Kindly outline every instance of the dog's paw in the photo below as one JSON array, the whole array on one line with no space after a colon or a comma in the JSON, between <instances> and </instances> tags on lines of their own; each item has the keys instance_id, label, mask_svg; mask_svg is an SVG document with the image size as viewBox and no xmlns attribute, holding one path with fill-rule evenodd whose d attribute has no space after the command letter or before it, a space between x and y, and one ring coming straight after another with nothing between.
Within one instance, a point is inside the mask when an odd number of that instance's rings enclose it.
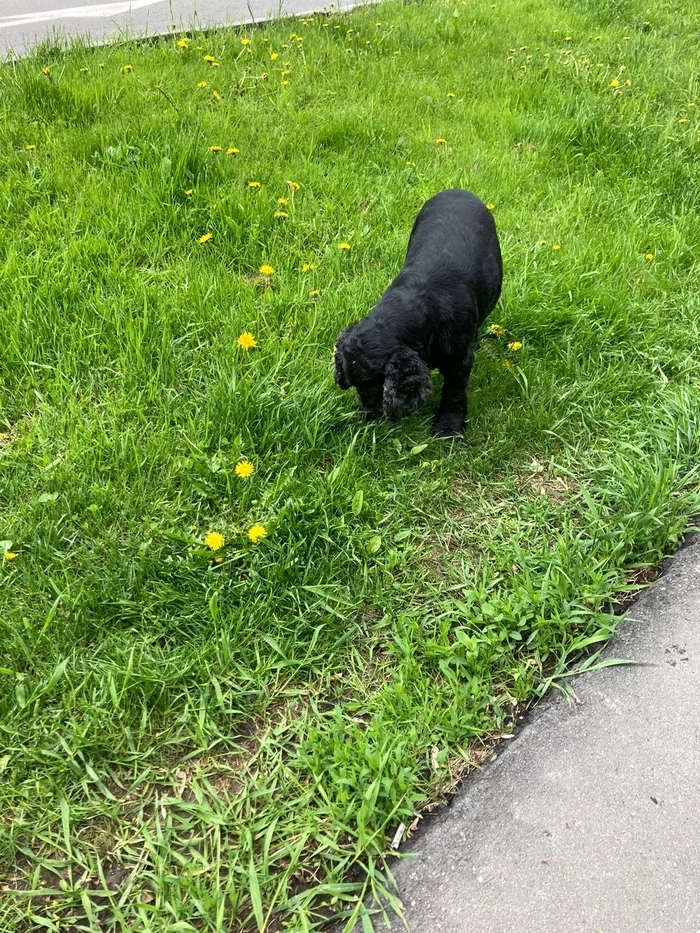
<instances>
[{"instance_id":1,"label":"dog's paw","mask_svg":"<svg viewBox=\"0 0 700 933\"><path fill-rule=\"evenodd\" d=\"M438 437L447 438L460 436L464 430L464 422L461 418L453 416L440 418L435 422L432 428L432 432L433 436Z\"/></svg>"}]
</instances>

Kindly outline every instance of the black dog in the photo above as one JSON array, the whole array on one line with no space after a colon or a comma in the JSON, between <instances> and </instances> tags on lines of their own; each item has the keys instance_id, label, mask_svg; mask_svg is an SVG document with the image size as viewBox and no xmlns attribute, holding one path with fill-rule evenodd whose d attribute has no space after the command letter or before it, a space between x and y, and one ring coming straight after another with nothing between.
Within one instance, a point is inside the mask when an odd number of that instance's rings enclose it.
<instances>
[{"instance_id":1,"label":"black dog","mask_svg":"<svg viewBox=\"0 0 700 933\"><path fill-rule=\"evenodd\" d=\"M444 376L444 384L438 414L432 430L436 436L453 436L463 431L467 410L466 389L473 363L479 325L491 313L499 298L502 281L502 257L492 214L475 195L457 188L438 193L424 204L413 225L403 268L367 317L346 327L338 337L335 355L335 380L342 389L356 388L363 413L369 418L384 416L393 423L412 412L427 399L432 387L430 370L437 367Z\"/></svg>"}]
</instances>

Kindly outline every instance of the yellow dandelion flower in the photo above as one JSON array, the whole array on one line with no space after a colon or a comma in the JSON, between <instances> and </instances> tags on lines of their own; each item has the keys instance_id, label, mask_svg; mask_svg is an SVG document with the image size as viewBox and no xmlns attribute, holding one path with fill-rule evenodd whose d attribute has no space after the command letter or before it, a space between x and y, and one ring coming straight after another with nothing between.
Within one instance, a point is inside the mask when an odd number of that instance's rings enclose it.
<instances>
[{"instance_id":1,"label":"yellow dandelion flower","mask_svg":"<svg viewBox=\"0 0 700 933\"><path fill-rule=\"evenodd\" d=\"M647 252L644 256L645 260L649 261L653 260L654 256L655 255L651 252Z\"/></svg>"},{"instance_id":2,"label":"yellow dandelion flower","mask_svg":"<svg viewBox=\"0 0 700 933\"><path fill-rule=\"evenodd\" d=\"M316 289L315 290L311 290L309 293L309 297L313 299L320 297L320 290Z\"/></svg>"},{"instance_id":3,"label":"yellow dandelion flower","mask_svg":"<svg viewBox=\"0 0 700 933\"><path fill-rule=\"evenodd\" d=\"M304 272L308 272L313 271L316 269L316 265L312 263L304 263L302 266L301 271Z\"/></svg>"},{"instance_id":4,"label":"yellow dandelion flower","mask_svg":"<svg viewBox=\"0 0 700 933\"><path fill-rule=\"evenodd\" d=\"M254 472L254 466L248 459L244 459L236 464L235 471L236 475L243 479L250 477Z\"/></svg>"},{"instance_id":5,"label":"yellow dandelion flower","mask_svg":"<svg viewBox=\"0 0 700 933\"><path fill-rule=\"evenodd\" d=\"M565 36L564 39L565 42L568 42L572 40L572 36ZM525 48L527 47L522 47Z\"/></svg>"},{"instance_id":6,"label":"yellow dandelion flower","mask_svg":"<svg viewBox=\"0 0 700 933\"><path fill-rule=\"evenodd\" d=\"M273 275L275 271L271 265L267 264L264 264L259 267L259 272L263 275L268 277Z\"/></svg>"},{"instance_id":7,"label":"yellow dandelion flower","mask_svg":"<svg viewBox=\"0 0 700 933\"><path fill-rule=\"evenodd\" d=\"M49 77L51 74L51 69L48 67L44 67L42 70L42 74L45 76Z\"/></svg>"},{"instance_id":8,"label":"yellow dandelion flower","mask_svg":"<svg viewBox=\"0 0 700 933\"><path fill-rule=\"evenodd\" d=\"M291 181L289 179L286 183L290 190L295 191L299 190L301 186L300 184L294 181Z\"/></svg>"},{"instance_id":9,"label":"yellow dandelion flower","mask_svg":"<svg viewBox=\"0 0 700 933\"><path fill-rule=\"evenodd\" d=\"M547 245L547 241L543 239L542 238L539 242L539 245L542 246Z\"/></svg>"},{"instance_id":10,"label":"yellow dandelion flower","mask_svg":"<svg viewBox=\"0 0 700 933\"><path fill-rule=\"evenodd\" d=\"M455 93L453 92L447 92L446 97L449 99L454 99L455 97Z\"/></svg>"},{"instance_id":11,"label":"yellow dandelion flower","mask_svg":"<svg viewBox=\"0 0 700 933\"><path fill-rule=\"evenodd\" d=\"M256 347L257 343L253 334L247 331L243 331L237 339L237 344L241 349L248 350Z\"/></svg>"},{"instance_id":12,"label":"yellow dandelion flower","mask_svg":"<svg viewBox=\"0 0 700 933\"><path fill-rule=\"evenodd\" d=\"M613 88L618 88L620 85L620 81L616 79L613 79L610 83L610 87Z\"/></svg>"},{"instance_id":13,"label":"yellow dandelion flower","mask_svg":"<svg viewBox=\"0 0 700 933\"><path fill-rule=\"evenodd\" d=\"M187 39L185 38L180 38L182 39L178 40L176 44L178 48L184 49L188 49L189 47L189 43Z\"/></svg>"},{"instance_id":14,"label":"yellow dandelion flower","mask_svg":"<svg viewBox=\"0 0 700 933\"><path fill-rule=\"evenodd\" d=\"M437 146L443 145L446 143L446 139L442 138L439 138L435 140L435 145L439 145Z\"/></svg>"},{"instance_id":15,"label":"yellow dandelion flower","mask_svg":"<svg viewBox=\"0 0 700 933\"><path fill-rule=\"evenodd\" d=\"M248 38L243 38L239 41L243 47L247 47L251 45L251 40Z\"/></svg>"},{"instance_id":16,"label":"yellow dandelion flower","mask_svg":"<svg viewBox=\"0 0 700 933\"><path fill-rule=\"evenodd\" d=\"M125 64L124 66L123 64L121 71L124 73L128 73L133 71L133 65L129 64Z\"/></svg>"},{"instance_id":17,"label":"yellow dandelion flower","mask_svg":"<svg viewBox=\"0 0 700 933\"><path fill-rule=\"evenodd\" d=\"M522 343L519 341L514 341L507 344L507 348L512 351L515 352L522 348Z\"/></svg>"},{"instance_id":18,"label":"yellow dandelion flower","mask_svg":"<svg viewBox=\"0 0 700 933\"><path fill-rule=\"evenodd\" d=\"M283 206L288 204L288 198L282 197L277 198L277 203Z\"/></svg>"},{"instance_id":19,"label":"yellow dandelion flower","mask_svg":"<svg viewBox=\"0 0 700 933\"><path fill-rule=\"evenodd\" d=\"M291 70L290 69L286 69L282 71L281 72L281 76L284 77L285 77L291 74Z\"/></svg>"},{"instance_id":20,"label":"yellow dandelion flower","mask_svg":"<svg viewBox=\"0 0 700 933\"><path fill-rule=\"evenodd\" d=\"M560 245L555 243L555 244L552 245L552 250L555 251L559 251L561 247L560 246Z\"/></svg>"},{"instance_id":21,"label":"yellow dandelion flower","mask_svg":"<svg viewBox=\"0 0 700 933\"><path fill-rule=\"evenodd\" d=\"M248 183L248 187L252 189L258 189L261 187L261 183L257 181L251 181Z\"/></svg>"},{"instance_id":22,"label":"yellow dandelion flower","mask_svg":"<svg viewBox=\"0 0 700 933\"><path fill-rule=\"evenodd\" d=\"M105 67L105 63L106 62L102 61L98 63L98 68L104 69L103 68Z\"/></svg>"},{"instance_id":23,"label":"yellow dandelion flower","mask_svg":"<svg viewBox=\"0 0 700 933\"><path fill-rule=\"evenodd\" d=\"M189 197L194 193L194 190L195 189L192 188L184 190L184 194Z\"/></svg>"},{"instance_id":24,"label":"yellow dandelion flower","mask_svg":"<svg viewBox=\"0 0 700 933\"><path fill-rule=\"evenodd\" d=\"M495 208L495 204L494 204L490 202L486 204L486 206L489 211L493 211Z\"/></svg>"},{"instance_id":25,"label":"yellow dandelion flower","mask_svg":"<svg viewBox=\"0 0 700 933\"><path fill-rule=\"evenodd\" d=\"M14 552L9 551L5 551L4 554L4 559L8 561L11 561L16 559L18 555Z\"/></svg>"},{"instance_id":26,"label":"yellow dandelion flower","mask_svg":"<svg viewBox=\"0 0 700 933\"><path fill-rule=\"evenodd\" d=\"M212 550L216 551L221 549L224 546L225 542L224 536L218 532L209 532L204 539L204 544Z\"/></svg>"},{"instance_id":27,"label":"yellow dandelion flower","mask_svg":"<svg viewBox=\"0 0 700 933\"><path fill-rule=\"evenodd\" d=\"M248 533L248 537L252 543L256 543L267 534L265 527L260 523L254 525L249 529Z\"/></svg>"},{"instance_id":28,"label":"yellow dandelion flower","mask_svg":"<svg viewBox=\"0 0 700 933\"><path fill-rule=\"evenodd\" d=\"M25 147L26 151L33 151L36 149L36 145L34 144L27 144Z\"/></svg>"},{"instance_id":29,"label":"yellow dandelion flower","mask_svg":"<svg viewBox=\"0 0 700 933\"><path fill-rule=\"evenodd\" d=\"M507 368L511 368L513 364L512 360L506 359L507 360L503 360L503 366Z\"/></svg>"},{"instance_id":30,"label":"yellow dandelion flower","mask_svg":"<svg viewBox=\"0 0 700 933\"><path fill-rule=\"evenodd\" d=\"M625 86L629 87L633 84L632 83L630 79L626 79L625 84Z\"/></svg>"},{"instance_id":31,"label":"yellow dandelion flower","mask_svg":"<svg viewBox=\"0 0 700 933\"><path fill-rule=\"evenodd\" d=\"M688 119L686 118L680 118L676 121L678 125L679 124L684 124L688 122Z\"/></svg>"},{"instance_id":32,"label":"yellow dandelion flower","mask_svg":"<svg viewBox=\"0 0 700 933\"><path fill-rule=\"evenodd\" d=\"M488 332L502 337L505 333L505 328L501 325L496 323L492 323L488 325Z\"/></svg>"},{"instance_id":33,"label":"yellow dandelion flower","mask_svg":"<svg viewBox=\"0 0 700 933\"><path fill-rule=\"evenodd\" d=\"M631 36L623 36L622 39L622 41L630 41Z\"/></svg>"},{"instance_id":34,"label":"yellow dandelion flower","mask_svg":"<svg viewBox=\"0 0 700 933\"><path fill-rule=\"evenodd\" d=\"M281 85L283 86L287 86L289 85L289 81L287 80L282 80Z\"/></svg>"},{"instance_id":35,"label":"yellow dandelion flower","mask_svg":"<svg viewBox=\"0 0 700 933\"><path fill-rule=\"evenodd\" d=\"M78 70L81 74L85 74L89 72L89 69L86 67L82 67Z\"/></svg>"},{"instance_id":36,"label":"yellow dandelion flower","mask_svg":"<svg viewBox=\"0 0 700 933\"><path fill-rule=\"evenodd\" d=\"M347 251L351 249L351 247L349 243L345 242L342 242L338 244L338 249L342 250L343 251Z\"/></svg>"},{"instance_id":37,"label":"yellow dandelion flower","mask_svg":"<svg viewBox=\"0 0 700 933\"><path fill-rule=\"evenodd\" d=\"M209 63L212 63L216 61L215 57L211 55L208 54L203 56L203 60Z\"/></svg>"},{"instance_id":38,"label":"yellow dandelion flower","mask_svg":"<svg viewBox=\"0 0 700 933\"><path fill-rule=\"evenodd\" d=\"M213 238L213 234L211 232L207 232L198 238L198 243L203 244L207 243Z\"/></svg>"},{"instance_id":39,"label":"yellow dandelion flower","mask_svg":"<svg viewBox=\"0 0 700 933\"><path fill-rule=\"evenodd\" d=\"M209 147L209 151L216 154L216 153L220 153L222 151L222 147L219 145L213 145Z\"/></svg>"},{"instance_id":40,"label":"yellow dandelion flower","mask_svg":"<svg viewBox=\"0 0 700 933\"><path fill-rule=\"evenodd\" d=\"M274 213L275 218L281 219L285 219L289 216L287 212L283 211L278 211Z\"/></svg>"},{"instance_id":41,"label":"yellow dandelion flower","mask_svg":"<svg viewBox=\"0 0 700 933\"><path fill-rule=\"evenodd\" d=\"M197 85L198 88L206 88L208 85L206 81L199 81Z\"/></svg>"},{"instance_id":42,"label":"yellow dandelion flower","mask_svg":"<svg viewBox=\"0 0 700 933\"><path fill-rule=\"evenodd\" d=\"M279 58L279 53L275 52L271 52L270 55L270 59L271 61L275 61Z\"/></svg>"},{"instance_id":43,"label":"yellow dandelion flower","mask_svg":"<svg viewBox=\"0 0 700 933\"><path fill-rule=\"evenodd\" d=\"M221 99L220 95L215 89L212 93L212 97L215 101L219 102Z\"/></svg>"}]
</instances>

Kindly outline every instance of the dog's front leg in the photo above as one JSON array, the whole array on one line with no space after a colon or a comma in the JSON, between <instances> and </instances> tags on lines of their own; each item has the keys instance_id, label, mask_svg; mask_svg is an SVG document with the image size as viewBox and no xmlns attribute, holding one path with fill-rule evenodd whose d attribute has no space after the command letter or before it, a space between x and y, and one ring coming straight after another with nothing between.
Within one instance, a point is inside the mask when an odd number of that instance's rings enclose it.
<instances>
[{"instance_id":1,"label":"dog's front leg","mask_svg":"<svg viewBox=\"0 0 700 933\"><path fill-rule=\"evenodd\" d=\"M439 367L444 379L444 383L437 417L432 429L433 436L441 437L449 437L461 434L465 425L467 409L467 386L472 366L471 354L469 359L450 366Z\"/></svg>"}]
</instances>

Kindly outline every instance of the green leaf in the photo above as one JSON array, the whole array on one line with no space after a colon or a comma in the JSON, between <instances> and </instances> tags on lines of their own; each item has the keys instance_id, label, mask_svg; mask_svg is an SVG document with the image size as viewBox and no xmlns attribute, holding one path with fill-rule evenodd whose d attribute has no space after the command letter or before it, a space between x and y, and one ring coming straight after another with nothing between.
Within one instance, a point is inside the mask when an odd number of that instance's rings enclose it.
<instances>
[{"instance_id":1,"label":"green leaf","mask_svg":"<svg viewBox=\"0 0 700 933\"><path fill-rule=\"evenodd\" d=\"M41 494L38 498L38 503L43 503L56 501L58 497L58 492L50 493L46 492Z\"/></svg>"},{"instance_id":2,"label":"green leaf","mask_svg":"<svg viewBox=\"0 0 700 933\"><path fill-rule=\"evenodd\" d=\"M355 516L359 515L362 510L363 506L363 493L362 489L358 489L355 494L352 501L352 511Z\"/></svg>"},{"instance_id":3,"label":"green leaf","mask_svg":"<svg viewBox=\"0 0 700 933\"><path fill-rule=\"evenodd\" d=\"M369 541L367 545L367 550L369 554L373 555L379 552L381 548L382 544L382 535L374 535Z\"/></svg>"},{"instance_id":4,"label":"green leaf","mask_svg":"<svg viewBox=\"0 0 700 933\"><path fill-rule=\"evenodd\" d=\"M411 456L416 456L423 452L428 446L427 442L422 444L418 445L411 448L410 453Z\"/></svg>"},{"instance_id":5,"label":"green leaf","mask_svg":"<svg viewBox=\"0 0 700 933\"><path fill-rule=\"evenodd\" d=\"M68 657L59 662L50 677L45 688L48 690L52 689L59 681L62 678L69 660Z\"/></svg>"},{"instance_id":6,"label":"green leaf","mask_svg":"<svg viewBox=\"0 0 700 933\"><path fill-rule=\"evenodd\" d=\"M260 932L264 929L264 920L263 911L260 888L257 874L255 868L254 860L251 856L249 871L249 882L250 896L254 914Z\"/></svg>"}]
</instances>

